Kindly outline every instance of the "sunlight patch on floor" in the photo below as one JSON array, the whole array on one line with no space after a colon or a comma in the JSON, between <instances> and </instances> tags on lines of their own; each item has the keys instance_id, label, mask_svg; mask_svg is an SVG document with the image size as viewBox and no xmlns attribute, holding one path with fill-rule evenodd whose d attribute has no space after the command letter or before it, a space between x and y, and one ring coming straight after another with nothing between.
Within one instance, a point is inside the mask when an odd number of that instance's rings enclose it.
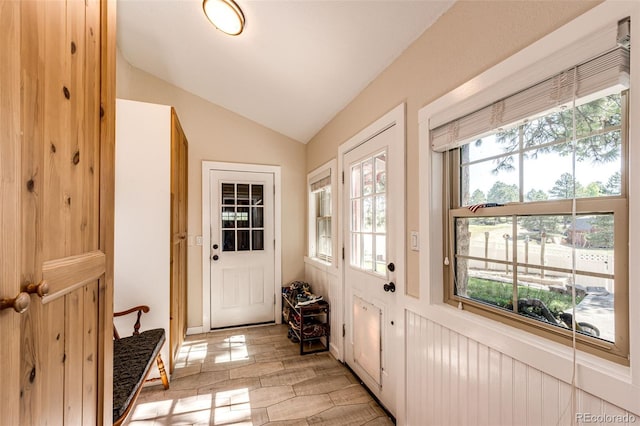
<instances>
[{"instance_id":1,"label":"sunlight patch on floor","mask_svg":"<svg viewBox=\"0 0 640 426\"><path fill-rule=\"evenodd\" d=\"M149 420L154 419L153 424L166 424L168 425L180 423L208 423L211 417L212 402L211 395L202 395L158 401L137 404L133 413L129 424L139 426L147 424Z\"/></svg>"},{"instance_id":2,"label":"sunlight patch on floor","mask_svg":"<svg viewBox=\"0 0 640 426\"><path fill-rule=\"evenodd\" d=\"M246 337L243 335L234 335L225 339L220 343L216 345L216 349L220 350L220 353L216 354L213 361L218 364L249 359L248 351L246 343Z\"/></svg>"},{"instance_id":3,"label":"sunlight patch on floor","mask_svg":"<svg viewBox=\"0 0 640 426\"><path fill-rule=\"evenodd\" d=\"M212 361L216 363L226 363L236 361L240 361L249 359L248 349L246 343L246 337L243 335L233 335L215 343L204 340L196 340L184 343L176 359L176 368L182 368L205 362L208 353L214 353Z\"/></svg>"},{"instance_id":4,"label":"sunlight patch on floor","mask_svg":"<svg viewBox=\"0 0 640 426\"><path fill-rule=\"evenodd\" d=\"M217 392L215 395L215 404L214 417L212 420L212 425L252 425L252 418L249 392L249 388L241 388L232 390Z\"/></svg>"},{"instance_id":5,"label":"sunlight patch on floor","mask_svg":"<svg viewBox=\"0 0 640 426\"><path fill-rule=\"evenodd\" d=\"M198 363L202 363L206 357L208 352L208 342L202 340L197 341L185 342L182 346L176 359L175 368L181 368Z\"/></svg>"},{"instance_id":6,"label":"sunlight patch on floor","mask_svg":"<svg viewBox=\"0 0 640 426\"><path fill-rule=\"evenodd\" d=\"M213 394L208 394L151 402L139 403L136 407L128 424L137 426L156 425L191 424L198 424L248 426L253 425L249 391L248 387L217 392Z\"/></svg>"}]
</instances>

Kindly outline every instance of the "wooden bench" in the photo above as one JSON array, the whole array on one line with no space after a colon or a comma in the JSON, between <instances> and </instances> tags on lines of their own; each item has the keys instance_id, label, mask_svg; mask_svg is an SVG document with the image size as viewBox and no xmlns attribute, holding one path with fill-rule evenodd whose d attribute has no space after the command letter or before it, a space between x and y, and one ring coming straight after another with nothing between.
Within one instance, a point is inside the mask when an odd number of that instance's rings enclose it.
<instances>
[{"instance_id":1,"label":"wooden bench","mask_svg":"<svg viewBox=\"0 0 640 426\"><path fill-rule=\"evenodd\" d=\"M128 337L120 337L114 324L113 397L113 425L119 426L129 415L155 360L160 373L160 378L165 389L169 389L169 383L163 362L161 358L160 351L166 339L164 329L153 329L139 333L141 314L149 312L149 307L142 305L120 312L113 313L115 318L132 313L137 311L137 319L134 325L133 335Z\"/></svg>"}]
</instances>

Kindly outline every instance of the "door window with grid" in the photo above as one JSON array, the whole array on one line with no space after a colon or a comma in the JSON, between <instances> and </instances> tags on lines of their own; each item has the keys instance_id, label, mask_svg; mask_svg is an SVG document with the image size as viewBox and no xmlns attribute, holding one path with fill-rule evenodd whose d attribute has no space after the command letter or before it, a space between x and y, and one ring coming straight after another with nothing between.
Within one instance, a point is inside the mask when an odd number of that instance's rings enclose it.
<instances>
[{"instance_id":1,"label":"door window with grid","mask_svg":"<svg viewBox=\"0 0 640 426\"><path fill-rule=\"evenodd\" d=\"M222 251L226 252L241 251L259 251L264 250L264 211L263 196L264 186L257 184L227 183L222 183L222 204L221 219L222 241Z\"/></svg>"},{"instance_id":2,"label":"door window with grid","mask_svg":"<svg viewBox=\"0 0 640 426\"><path fill-rule=\"evenodd\" d=\"M384 151L351 165L350 171L351 175L350 204L351 214L350 228L351 244L350 264L360 269L382 275L386 275L386 219L387 215L386 204L386 151Z\"/></svg>"}]
</instances>

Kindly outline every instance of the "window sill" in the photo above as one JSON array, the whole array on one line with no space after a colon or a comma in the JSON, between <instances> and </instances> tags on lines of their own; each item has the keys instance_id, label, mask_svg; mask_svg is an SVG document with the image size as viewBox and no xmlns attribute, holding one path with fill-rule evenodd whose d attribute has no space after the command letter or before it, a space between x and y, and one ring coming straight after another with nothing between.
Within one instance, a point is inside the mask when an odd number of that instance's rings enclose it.
<instances>
[{"instance_id":1,"label":"window sill","mask_svg":"<svg viewBox=\"0 0 640 426\"><path fill-rule=\"evenodd\" d=\"M338 267L330 263L325 261L318 258L305 256L304 259L305 264L307 264L323 271L337 276L338 272Z\"/></svg>"}]
</instances>

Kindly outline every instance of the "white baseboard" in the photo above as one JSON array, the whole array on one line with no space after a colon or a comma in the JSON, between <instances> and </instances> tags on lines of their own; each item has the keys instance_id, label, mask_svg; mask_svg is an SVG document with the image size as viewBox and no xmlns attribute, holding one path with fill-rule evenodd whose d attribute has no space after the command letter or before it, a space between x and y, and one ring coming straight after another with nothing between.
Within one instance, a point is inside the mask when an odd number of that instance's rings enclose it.
<instances>
[{"instance_id":1,"label":"white baseboard","mask_svg":"<svg viewBox=\"0 0 640 426\"><path fill-rule=\"evenodd\" d=\"M343 361L340 357L339 351L337 346L332 343L330 343L329 348L330 353L338 360L341 361Z\"/></svg>"},{"instance_id":2,"label":"white baseboard","mask_svg":"<svg viewBox=\"0 0 640 426\"><path fill-rule=\"evenodd\" d=\"M189 335L199 334L204 333L204 327L202 326L198 326L200 327L191 327L187 328L186 334Z\"/></svg>"}]
</instances>

